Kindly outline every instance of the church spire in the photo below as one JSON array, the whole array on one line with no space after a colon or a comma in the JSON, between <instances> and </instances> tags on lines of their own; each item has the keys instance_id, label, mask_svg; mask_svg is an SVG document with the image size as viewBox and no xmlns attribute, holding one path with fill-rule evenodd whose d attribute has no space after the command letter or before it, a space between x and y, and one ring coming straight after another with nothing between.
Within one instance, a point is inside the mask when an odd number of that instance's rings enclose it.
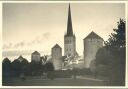
<instances>
[{"instance_id":1,"label":"church spire","mask_svg":"<svg viewBox=\"0 0 128 89\"><path fill-rule=\"evenodd\" d=\"M71 13L70 9L70 5L69 3L68 16L67 29L67 34L65 35L69 36L73 36L73 32L72 23Z\"/></svg>"}]
</instances>

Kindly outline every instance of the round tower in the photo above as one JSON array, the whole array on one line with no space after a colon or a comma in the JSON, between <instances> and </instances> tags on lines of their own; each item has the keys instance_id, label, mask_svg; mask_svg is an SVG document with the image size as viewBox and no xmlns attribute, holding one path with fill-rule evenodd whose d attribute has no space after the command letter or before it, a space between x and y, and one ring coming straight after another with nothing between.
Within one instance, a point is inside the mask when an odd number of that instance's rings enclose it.
<instances>
[{"instance_id":1,"label":"round tower","mask_svg":"<svg viewBox=\"0 0 128 89\"><path fill-rule=\"evenodd\" d=\"M61 70L62 68L62 49L57 43L52 49L52 59L55 71L56 70Z\"/></svg>"},{"instance_id":2,"label":"round tower","mask_svg":"<svg viewBox=\"0 0 128 89\"><path fill-rule=\"evenodd\" d=\"M88 36L84 38L84 63L86 68L90 68L91 61L95 59L96 54L99 48L101 48L103 45L103 38L102 38L92 31Z\"/></svg>"},{"instance_id":3,"label":"round tower","mask_svg":"<svg viewBox=\"0 0 128 89\"><path fill-rule=\"evenodd\" d=\"M32 53L31 57L31 61L40 62L41 58L40 60L40 53L36 51Z\"/></svg>"}]
</instances>

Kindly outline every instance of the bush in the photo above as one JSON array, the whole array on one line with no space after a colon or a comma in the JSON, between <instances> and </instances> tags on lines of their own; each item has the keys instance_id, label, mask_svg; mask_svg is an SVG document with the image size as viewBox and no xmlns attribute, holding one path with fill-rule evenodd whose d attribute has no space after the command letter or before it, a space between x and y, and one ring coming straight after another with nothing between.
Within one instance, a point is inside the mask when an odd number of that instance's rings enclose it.
<instances>
[{"instance_id":1,"label":"bush","mask_svg":"<svg viewBox=\"0 0 128 89\"><path fill-rule=\"evenodd\" d=\"M70 70L57 70L59 71L54 71L55 78L70 78L72 75Z\"/></svg>"},{"instance_id":2,"label":"bush","mask_svg":"<svg viewBox=\"0 0 128 89\"><path fill-rule=\"evenodd\" d=\"M92 75L92 73L89 68L84 68L82 69L77 69L76 72L77 75Z\"/></svg>"}]
</instances>

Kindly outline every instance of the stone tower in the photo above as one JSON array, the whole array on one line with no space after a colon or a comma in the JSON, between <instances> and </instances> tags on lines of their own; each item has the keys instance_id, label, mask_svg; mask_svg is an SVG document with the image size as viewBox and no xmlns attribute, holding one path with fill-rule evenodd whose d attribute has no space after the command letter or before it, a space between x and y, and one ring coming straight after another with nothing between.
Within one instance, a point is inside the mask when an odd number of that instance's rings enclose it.
<instances>
[{"instance_id":1,"label":"stone tower","mask_svg":"<svg viewBox=\"0 0 128 89\"><path fill-rule=\"evenodd\" d=\"M73 33L72 22L71 15L70 6L69 4L68 15L67 27L67 31L64 37L64 55L67 56L74 56L76 53L76 39L74 34Z\"/></svg>"},{"instance_id":2,"label":"stone tower","mask_svg":"<svg viewBox=\"0 0 128 89\"><path fill-rule=\"evenodd\" d=\"M36 51L32 53L31 57L31 61L40 62L41 61L40 57L40 53Z\"/></svg>"},{"instance_id":3,"label":"stone tower","mask_svg":"<svg viewBox=\"0 0 128 89\"><path fill-rule=\"evenodd\" d=\"M92 31L88 36L84 38L84 63L86 68L90 68L91 61L95 59L96 54L99 48L101 48L103 45L103 38L102 38Z\"/></svg>"},{"instance_id":4,"label":"stone tower","mask_svg":"<svg viewBox=\"0 0 128 89\"><path fill-rule=\"evenodd\" d=\"M57 43L52 49L52 59L55 70L61 70L62 68L62 49Z\"/></svg>"}]
</instances>

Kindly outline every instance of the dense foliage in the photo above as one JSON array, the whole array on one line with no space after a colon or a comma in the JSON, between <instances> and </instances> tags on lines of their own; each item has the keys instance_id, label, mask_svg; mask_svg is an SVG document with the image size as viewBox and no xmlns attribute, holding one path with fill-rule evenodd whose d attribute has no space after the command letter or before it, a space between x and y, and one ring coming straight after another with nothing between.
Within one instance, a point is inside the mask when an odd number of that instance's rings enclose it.
<instances>
[{"instance_id":1,"label":"dense foliage","mask_svg":"<svg viewBox=\"0 0 128 89\"><path fill-rule=\"evenodd\" d=\"M45 61L46 63L42 64L42 60L38 61L40 62L31 61L30 63L26 60L28 59L24 59L21 61L17 59L16 59L12 62L7 58L6 57L3 61L2 66L3 73L2 71L3 75L2 73L3 76L3 80L11 77L20 77L24 75L25 76L42 76L44 72L47 73L52 72L50 71L54 71L54 67L52 63L50 61L46 62L46 59ZM46 58L45 56L44 58Z\"/></svg>"},{"instance_id":2,"label":"dense foliage","mask_svg":"<svg viewBox=\"0 0 128 89\"><path fill-rule=\"evenodd\" d=\"M124 20L123 19L119 19L121 20L117 23L117 29L113 29L114 31L114 33L111 33L110 38L105 42L105 46L103 48L99 49L96 55L96 63L97 69L96 69L99 74L105 76L107 76L109 79L108 83L110 84L108 85L114 85L118 86L121 85L125 85L125 71L126 55L125 57L126 53L126 45L125 34L126 36L125 29L125 24L126 24Z\"/></svg>"}]
</instances>

